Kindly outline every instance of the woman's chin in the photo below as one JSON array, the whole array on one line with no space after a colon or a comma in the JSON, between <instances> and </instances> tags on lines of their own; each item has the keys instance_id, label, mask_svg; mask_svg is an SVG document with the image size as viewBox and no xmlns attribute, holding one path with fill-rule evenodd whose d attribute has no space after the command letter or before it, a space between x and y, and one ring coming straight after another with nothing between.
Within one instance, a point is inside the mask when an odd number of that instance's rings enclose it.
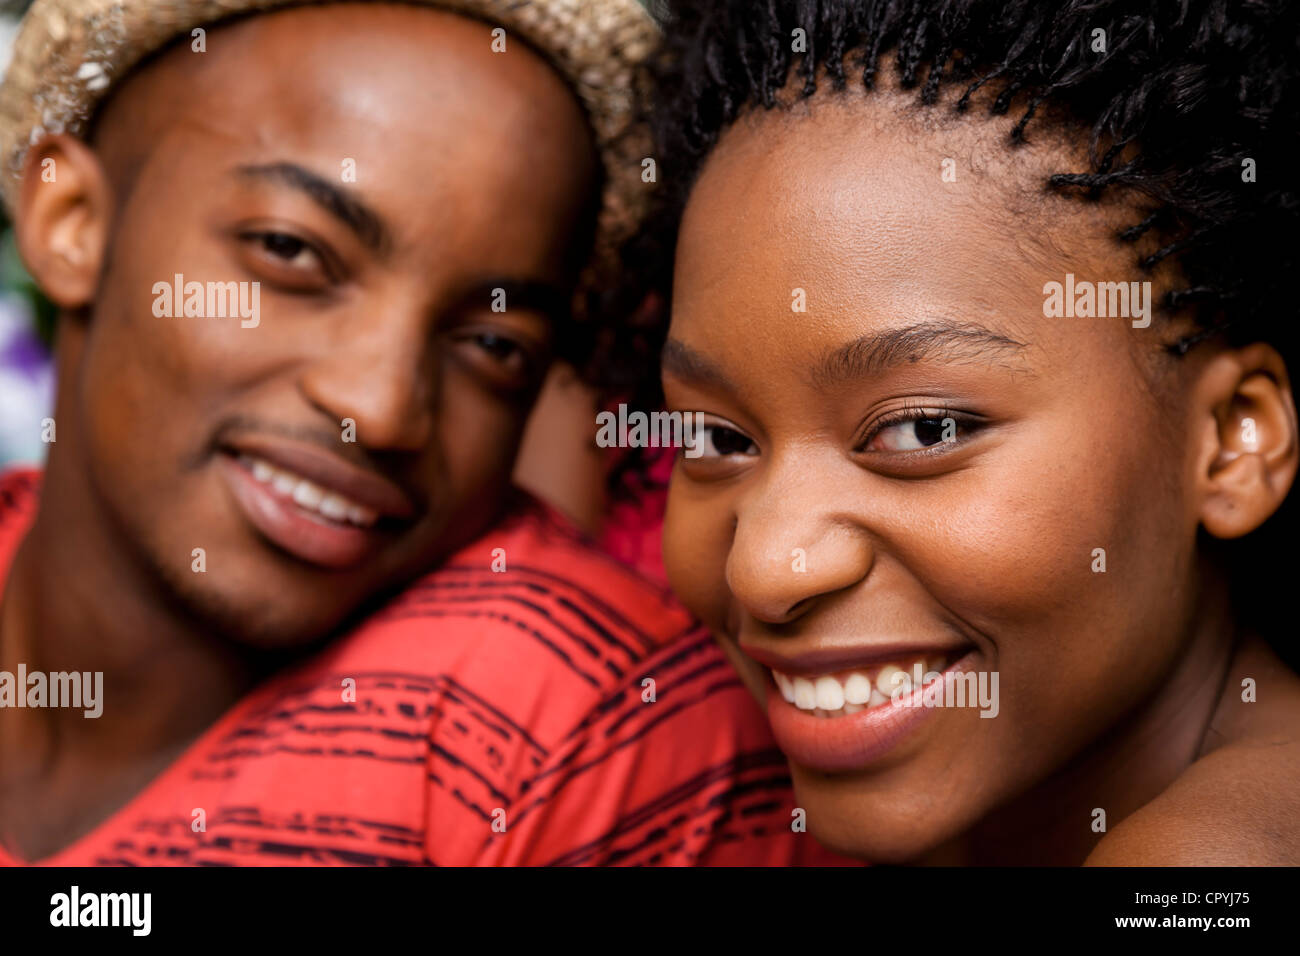
<instances>
[{"instance_id":1,"label":"woman's chin","mask_svg":"<svg viewBox=\"0 0 1300 956\"><path fill-rule=\"evenodd\" d=\"M966 813L952 813L953 807L928 806L926 800L918 800L915 792L856 794L837 788L838 792L827 793L818 783L825 784L825 778L811 782L797 768L793 768L797 806L805 811L808 830L822 846L833 852L877 865L923 864L936 861L941 850L967 831L978 815L973 807Z\"/></svg>"}]
</instances>

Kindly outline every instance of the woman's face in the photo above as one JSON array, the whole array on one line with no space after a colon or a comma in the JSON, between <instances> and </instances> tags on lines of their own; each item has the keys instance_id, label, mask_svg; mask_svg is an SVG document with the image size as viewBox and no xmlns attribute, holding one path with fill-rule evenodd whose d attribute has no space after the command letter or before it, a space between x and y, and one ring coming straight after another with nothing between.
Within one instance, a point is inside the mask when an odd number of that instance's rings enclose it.
<instances>
[{"instance_id":1,"label":"woman's face","mask_svg":"<svg viewBox=\"0 0 1300 956\"><path fill-rule=\"evenodd\" d=\"M664 378L669 410L704 412L711 427L704 457L678 459L669 499L664 556L677 594L717 633L748 686L765 704L813 832L831 847L882 862L912 858L959 835L994 808L1042 781L1137 708L1166 692L1193 636L1198 589L1195 419L1186 400L1187 372L1159 352L1172 330L1158 317L1145 329L1127 317L1045 317L1046 283L1143 281L1134 247L1116 242L1115 231L1141 217L1132 210L1045 195L1047 175L1084 167L1060 145L1007 148L1008 120L916 114L913 95L847 93L745 117L726 133L695 186L682 223ZM975 673L976 706L907 707L893 700L890 664L910 673L919 661L922 672Z\"/></svg>"}]
</instances>

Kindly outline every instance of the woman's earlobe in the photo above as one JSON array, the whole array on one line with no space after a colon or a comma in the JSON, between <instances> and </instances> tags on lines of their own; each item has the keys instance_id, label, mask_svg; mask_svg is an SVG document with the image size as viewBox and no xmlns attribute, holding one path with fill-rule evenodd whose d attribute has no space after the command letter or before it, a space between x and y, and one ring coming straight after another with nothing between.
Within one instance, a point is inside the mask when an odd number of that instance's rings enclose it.
<instances>
[{"instance_id":1,"label":"woman's earlobe","mask_svg":"<svg viewBox=\"0 0 1300 956\"><path fill-rule=\"evenodd\" d=\"M68 135L55 135L36 142L29 151L24 164L17 203L15 229L20 257L44 294L60 308L75 309L89 305L95 294L109 234L109 220L112 212L111 191L103 166L88 146Z\"/></svg>"},{"instance_id":2,"label":"woman's earlobe","mask_svg":"<svg viewBox=\"0 0 1300 956\"><path fill-rule=\"evenodd\" d=\"M1259 527L1282 505L1294 482L1300 450L1296 410L1284 361L1274 348L1264 344L1254 344L1216 357L1203 379L1215 423L1213 447L1204 476L1205 489L1200 520L1210 535L1226 539L1244 536Z\"/></svg>"}]
</instances>

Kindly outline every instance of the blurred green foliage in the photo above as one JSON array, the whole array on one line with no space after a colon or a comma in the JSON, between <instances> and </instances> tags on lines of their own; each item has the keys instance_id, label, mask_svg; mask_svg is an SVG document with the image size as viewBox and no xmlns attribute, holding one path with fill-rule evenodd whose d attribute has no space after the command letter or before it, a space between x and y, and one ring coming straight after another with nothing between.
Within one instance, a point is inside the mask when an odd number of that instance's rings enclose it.
<instances>
[{"instance_id":1,"label":"blurred green foliage","mask_svg":"<svg viewBox=\"0 0 1300 956\"><path fill-rule=\"evenodd\" d=\"M36 329L42 340L48 345L52 342L55 316L55 308L41 293L19 259L12 230L3 209L0 207L0 294L17 294L27 301L35 319ZM0 0L0 16L16 18L21 16L31 4L32 0Z\"/></svg>"}]
</instances>

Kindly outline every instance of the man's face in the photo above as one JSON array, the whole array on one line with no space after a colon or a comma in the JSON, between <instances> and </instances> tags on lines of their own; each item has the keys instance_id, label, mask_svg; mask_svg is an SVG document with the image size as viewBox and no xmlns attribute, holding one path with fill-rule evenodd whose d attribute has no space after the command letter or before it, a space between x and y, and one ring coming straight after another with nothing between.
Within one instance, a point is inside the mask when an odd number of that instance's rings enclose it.
<instances>
[{"instance_id":1,"label":"man's face","mask_svg":"<svg viewBox=\"0 0 1300 956\"><path fill-rule=\"evenodd\" d=\"M102 112L92 142L118 191L105 268L88 323L63 329L76 363L65 362L60 407L72 415L91 489L131 550L194 610L242 640L276 646L309 639L336 625L370 596L401 581L483 533L501 502L525 417L549 356L553 313L571 288L573 245L589 214L595 159L581 109L558 74L519 42L492 53L490 25L427 9L371 5L304 8L260 16L211 30L201 54L184 42L126 81ZM170 318L154 314L178 274L184 282L259 283L257 320L187 316L179 299ZM200 547L207 570L193 570Z\"/></svg>"}]
</instances>

